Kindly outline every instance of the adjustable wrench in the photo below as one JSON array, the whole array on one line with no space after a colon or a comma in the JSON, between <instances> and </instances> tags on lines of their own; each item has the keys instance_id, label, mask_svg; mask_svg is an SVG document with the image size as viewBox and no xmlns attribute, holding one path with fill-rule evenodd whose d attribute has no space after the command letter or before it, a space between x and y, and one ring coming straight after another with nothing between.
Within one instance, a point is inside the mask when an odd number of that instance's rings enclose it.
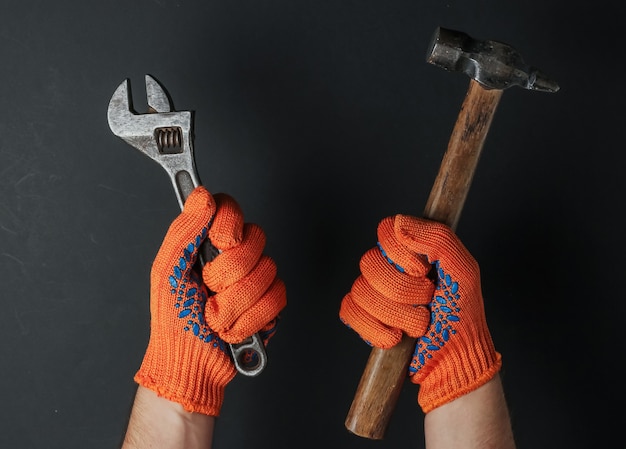
<instances>
[{"instance_id":1,"label":"adjustable wrench","mask_svg":"<svg viewBox=\"0 0 626 449\"><path fill-rule=\"evenodd\" d=\"M107 115L110 128L114 134L158 163L169 175L182 211L185 200L194 189L201 184L195 166L193 154L193 115L191 111L173 111L169 98L165 90L152 76L145 75L148 109L148 114L138 114L133 110L129 79L124 80L115 91L110 101ZM248 376L256 376L266 367L267 359L264 345L258 333L239 343L229 345L234 365L241 374ZM206 239L200 248L199 261L203 265L218 255L219 251Z\"/></svg>"}]
</instances>

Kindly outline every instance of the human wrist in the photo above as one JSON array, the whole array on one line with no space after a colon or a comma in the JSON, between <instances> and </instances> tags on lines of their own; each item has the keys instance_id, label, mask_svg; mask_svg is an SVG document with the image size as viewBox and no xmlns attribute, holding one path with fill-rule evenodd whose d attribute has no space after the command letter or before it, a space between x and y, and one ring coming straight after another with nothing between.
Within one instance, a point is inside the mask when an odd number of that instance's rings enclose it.
<instances>
[{"instance_id":1,"label":"human wrist","mask_svg":"<svg viewBox=\"0 0 626 449\"><path fill-rule=\"evenodd\" d=\"M215 417L204 414L186 411L181 404L169 400L159 395L154 391L140 385L137 390L128 432L125 437L122 449L137 449L147 447L159 447L163 449L171 449L183 447L190 449L207 449L211 447L211 443ZM160 424L154 427L155 422Z\"/></svg>"},{"instance_id":2,"label":"human wrist","mask_svg":"<svg viewBox=\"0 0 626 449\"><path fill-rule=\"evenodd\" d=\"M515 449L515 444L509 414L500 377L497 372L492 378L479 387L449 402L431 410L426 414L424 422L426 447L430 449L448 448L479 449Z\"/></svg>"}]
</instances>

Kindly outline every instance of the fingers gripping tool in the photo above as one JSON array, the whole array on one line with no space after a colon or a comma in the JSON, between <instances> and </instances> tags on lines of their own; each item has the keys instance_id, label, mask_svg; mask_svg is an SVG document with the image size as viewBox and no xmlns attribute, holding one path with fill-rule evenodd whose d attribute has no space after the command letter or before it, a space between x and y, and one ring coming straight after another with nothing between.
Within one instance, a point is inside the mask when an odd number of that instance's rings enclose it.
<instances>
[{"instance_id":1,"label":"fingers gripping tool","mask_svg":"<svg viewBox=\"0 0 626 449\"><path fill-rule=\"evenodd\" d=\"M148 113L138 114L133 110L129 79L124 80L118 87L111 98L108 109L108 121L110 128L114 134L159 164L169 174L181 211L186 199L195 188L201 184L195 165L193 153L193 113L189 111L173 111L169 97L163 87L150 75L146 75L145 80L148 108ZM232 358L236 369L242 374L248 376L256 376L266 367L267 359L264 345L258 333L239 343L229 345ZM199 262L203 265L216 257L220 253L207 238L199 250Z\"/></svg>"}]
</instances>

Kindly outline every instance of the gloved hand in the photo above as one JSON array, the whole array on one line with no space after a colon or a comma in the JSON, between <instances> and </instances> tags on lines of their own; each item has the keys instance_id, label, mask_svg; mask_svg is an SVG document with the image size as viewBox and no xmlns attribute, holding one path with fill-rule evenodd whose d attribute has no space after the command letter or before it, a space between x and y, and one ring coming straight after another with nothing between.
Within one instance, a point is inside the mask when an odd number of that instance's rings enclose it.
<instances>
[{"instance_id":1,"label":"gloved hand","mask_svg":"<svg viewBox=\"0 0 626 449\"><path fill-rule=\"evenodd\" d=\"M243 222L243 214L234 199L224 194L211 195L204 187L198 187L187 198L182 212L171 224L152 266L150 299L151 327L149 343L141 366L134 379L137 383L156 392L160 396L181 404L185 410L218 417L222 405L225 387L235 377L236 371L225 342L238 343L258 331L266 344L274 332L279 313L286 306L286 292L284 284L277 276L277 270L273 260L262 254L265 244L265 235L261 228L253 224ZM206 264L200 275L194 266L200 245L207 237L220 252L212 262Z\"/></svg>"},{"instance_id":2,"label":"gloved hand","mask_svg":"<svg viewBox=\"0 0 626 449\"><path fill-rule=\"evenodd\" d=\"M494 377L501 367L501 356L495 350L485 317L478 264L449 227L436 222L405 215L398 215L382 219L378 227L378 246L365 253L360 262L361 274L354 283L350 292L343 298L339 314L342 321L371 345L385 349L399 343L403 332L417 339L415 351L409 366L408 374L412 382L419 385L418 402L425 413L476 389Z\"/></svg>"}]
</instances>

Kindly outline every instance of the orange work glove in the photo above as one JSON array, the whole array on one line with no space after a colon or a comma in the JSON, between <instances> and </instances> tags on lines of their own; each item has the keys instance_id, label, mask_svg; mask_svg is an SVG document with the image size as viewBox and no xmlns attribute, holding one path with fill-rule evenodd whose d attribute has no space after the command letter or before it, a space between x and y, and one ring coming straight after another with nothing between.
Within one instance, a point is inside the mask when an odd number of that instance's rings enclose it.
<instances>
[{"instance_id":1,"label":"orange work glove","mask_svg":"<svg viewBox=\"0 0 626 449\"><path fill-rule=\"evenodd\" d=\"M275 264L269 257L262 255L265 244L265 235L261 228L253 224L243 222L242 212L233 198L224 194L211 195L204 187L198 187L189 196L180 215L172 223L152 265L150 302L151 316L151 329L149 343L141 366L134 379L137 383L172 401L179 403L188 411L218 416L222 405L225 387L237 373L225 342L238 343L258 331L266 344L274 332L279 313L286 306L286 292L283 282L278 278ZM202 269L203 282L195 264L199 246L208 237L220 253Z\"/></svg>"},{"instance_id":2,"label":"orange work glove","mask_svg":"<svg viewBox=\"0 0 626 449\"><path fill-rule=\"evenodd\" d=\"M354 283L350 292L343 298L339 313L341 320L371 345L385 349L399 343L403 332L417 339L415 351L409 366L408 374L412 382L419 385L418 402L425 413L476 389L494 377L501 367L501 356L495 349L486 323L478 264L449 227L436 222L404 215L382 219L378 227L378 247L366 252L360 262L361 274Z\"/></svg>"}]
</instances>

